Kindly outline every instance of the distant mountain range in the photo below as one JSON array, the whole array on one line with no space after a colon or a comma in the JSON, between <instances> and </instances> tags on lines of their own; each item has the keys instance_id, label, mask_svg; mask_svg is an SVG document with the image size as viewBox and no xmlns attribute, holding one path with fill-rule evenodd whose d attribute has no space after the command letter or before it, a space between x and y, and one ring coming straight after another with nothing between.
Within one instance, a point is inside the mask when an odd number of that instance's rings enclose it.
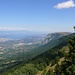
<instances>
[{"instance_id":1,"label":"distant mountain range","mask_svg":"<svg viewBox=\"0 0 75 75\"><path fill-rule=\"evenodd\" d=\"M62 36L66 36L72 34L68 32L59 32L57 33L51 33L46 36L42 42L42 44L46 44L52 40L54 39L58 39L62 37Z\"/></svg>"}]
</instances>

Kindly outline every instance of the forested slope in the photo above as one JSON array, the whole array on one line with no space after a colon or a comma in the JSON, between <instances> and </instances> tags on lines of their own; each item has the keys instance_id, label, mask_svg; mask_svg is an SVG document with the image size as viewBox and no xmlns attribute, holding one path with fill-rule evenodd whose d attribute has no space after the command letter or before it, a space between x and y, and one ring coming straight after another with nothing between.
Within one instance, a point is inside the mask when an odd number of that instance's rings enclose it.
<instances>
[{"instance_id":1,"label":"forested slope","mask_svg":"<svg viewBox=\"0 0 75 75\"><path fill-rule=\"evenodd\" d=\"M68 38L73 36L73 33L72 35L60 38L61 41L62 39L62 42L61 42L56 46L54 48L50 49L43 53L39 55L32 59L28 60L28 62L22 61L24 62L22 62L18 65L17 65L11 69L9 70L7 70L1 74L0 75L36 75L38 71L42 71L43 70L48 66L51 64L51 66L52 66L58 62L61 57L62 59L63 55L64 57L63 50L62 51L63 47L67 46L68 42ZM57 72L57 71L56 70L56 72Z\"/></svg>"}]
</instances>

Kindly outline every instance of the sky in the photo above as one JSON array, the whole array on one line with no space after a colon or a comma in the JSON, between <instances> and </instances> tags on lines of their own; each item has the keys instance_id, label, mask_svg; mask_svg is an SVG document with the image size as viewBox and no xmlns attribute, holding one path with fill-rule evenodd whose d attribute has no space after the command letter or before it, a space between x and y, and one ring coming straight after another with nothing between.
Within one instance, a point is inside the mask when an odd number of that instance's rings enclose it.
<instances>
[{"instance_id":1,"label":"sky","mask_svg":"<svg viewBox=\"0 0 75 75\"><path fill-rule=\"evenodd\" d=\"M0 0L0 30L21 30L34 31L34 32L36 31L39 32L37 31L42 32L73 32L73 27L75 24L75 0Z\"/></svg>"}]
</instances>

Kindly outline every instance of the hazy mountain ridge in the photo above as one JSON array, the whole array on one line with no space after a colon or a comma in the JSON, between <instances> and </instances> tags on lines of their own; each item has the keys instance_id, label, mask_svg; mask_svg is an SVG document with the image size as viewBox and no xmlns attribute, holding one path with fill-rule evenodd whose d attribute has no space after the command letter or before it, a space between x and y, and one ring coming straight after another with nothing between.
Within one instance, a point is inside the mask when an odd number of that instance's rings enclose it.
<instances>
[{"instance_id":1,"label":"hazy mountain ridge","mask_svg":"<svg viewBox=\"0 0 75 75\"><path fill-rule=\"evenodd\" d=\"M40 54L62 43L66 45L68 43L68 39L69 37L72 33L68 33L68 32L62 32L62 33L52 33L52 34L51 33L46 36L44 39L44 41L41 42L41 45L37 49L35 48L35 51L38 52ZM52 38L52 39L51 38ZM50 39L51 39L51 40ZM46 42L47 41L47 42ZM43 43L42 43L43 42Z\"/></svg>"},{"instance_id":2,"label":"hazy mountain ridge","mask_svg":"<svg viewBox=\"0 0 75 75\"><path fill-rule=\"evenodd\" d=\"M42 44L46 44L51 41L51 40L61 38L59 37L70 35L72 33L68 32L58 32L56 33L52 33L48 34L42 42Z\"/></svg>"}]
</instances>

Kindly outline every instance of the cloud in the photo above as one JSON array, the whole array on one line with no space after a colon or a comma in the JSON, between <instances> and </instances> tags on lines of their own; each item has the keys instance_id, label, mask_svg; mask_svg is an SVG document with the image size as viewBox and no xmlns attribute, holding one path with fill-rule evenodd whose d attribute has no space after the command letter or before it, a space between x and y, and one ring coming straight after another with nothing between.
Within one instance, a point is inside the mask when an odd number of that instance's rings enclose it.
<instances>
[{"instance_id":1,"label":"cloud","mask_svg":"<svg viewBox=\"0 0 75 75\"><path fill-rule=\"evenodd\" d=\"M68 0L68 1L60 3L58 3L58 4L54 6L54 8L59 9L67 8L74 7L75 7L74 1L72 0Z\"/></svg>"},{"instance_id":2,"label":"cloud","mask_svg":"<svg viewBox=\"0 0 75 75\"><path fill-rule=\"evenodd\" d=\"M30 30L32 29L22 28L17 28L5 27L0 27L0 30L9 30L7 31L16 30L14 31L23 30Z\"/></svg>"}]
</instances>

